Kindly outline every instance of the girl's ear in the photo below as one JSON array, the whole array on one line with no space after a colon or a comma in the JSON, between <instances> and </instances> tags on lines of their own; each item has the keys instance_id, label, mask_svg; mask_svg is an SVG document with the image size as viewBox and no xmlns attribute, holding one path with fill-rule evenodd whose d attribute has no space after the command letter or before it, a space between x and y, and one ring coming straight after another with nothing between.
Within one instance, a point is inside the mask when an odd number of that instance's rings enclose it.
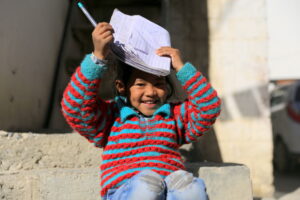
<instances>
[{"instance_id":1,"label":"girl's ear","mask_svg":"<svg viewBox=\"0 0 300 200\"><path fill-rule=\"evenodd\" d=\"M115 86L117 91L119 95L124 96L126 95L126 88L124 83L123 82L123 81L117 79L116 81L115 79Z\"/></svg>"}]
</instances>

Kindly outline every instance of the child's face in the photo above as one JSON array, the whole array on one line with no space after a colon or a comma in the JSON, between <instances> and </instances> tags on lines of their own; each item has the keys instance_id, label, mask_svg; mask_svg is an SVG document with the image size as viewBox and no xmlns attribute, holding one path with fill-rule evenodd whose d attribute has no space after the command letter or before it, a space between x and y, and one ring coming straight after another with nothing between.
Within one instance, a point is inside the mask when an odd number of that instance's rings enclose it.
<instances>
[{"instance_id":1,"label":"child's face","mask_svg":"<svg viewBox=\"0 0 300 200\"><path fill-rule=\"evenodd\" d=\"M166 100L167 96L167 85L165 77L160 77L134 69L131 74L128 84L127 89L127 96L130 101L131 105L143 114L147 116L151 116Z\"/></svg>"}]
</instances>

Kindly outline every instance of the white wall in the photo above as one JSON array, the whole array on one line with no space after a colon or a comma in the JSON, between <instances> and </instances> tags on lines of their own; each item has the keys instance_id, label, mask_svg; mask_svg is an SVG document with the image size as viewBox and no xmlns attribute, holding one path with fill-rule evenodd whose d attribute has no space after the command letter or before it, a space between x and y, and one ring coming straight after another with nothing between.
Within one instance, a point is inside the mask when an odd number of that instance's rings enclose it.
<instances>
[{"instance_id":1,"label":"white wall","mask_svg":"<svg viewBox=\"0 0 300 200\"><path fill-rule=\"evenodd\" d=\"M269 60L270 76L271 80L290 79L300 79L300 61L299 57L300 51L300 0L267 0L268 18L269 45Z\"/></svg>"},{"instance_id":2,"label":"white wall","mask_svg":"<svg viewBox=\"0 0 300 200\"><path fill-rule=\"evenodd\" d=\"M240 0L236 1L230 0L210 0L208 2L210 37L210 66L209 71L211 83L215 88L222 99L222 110L221 115L214 126L219 149L220 149L222 161L227 162L241 163L249 167L253 186L253 192L256 197L265 197L272 196L274 191L273 182L272 153L272 133L270 117L269 98L267 87L269 81L268 66L268 48L266 2L265 0Z\"/></svg>"},{"instance_id":3,"label":"white wall","mask_svg":"<svg viewBox=\"0 0 300 200\"><path fill-rule=\"evenodd\" d=\"M53 0L49 1L43 0L28 0L24 1L10 0L1 0L0 3L0 114L0 129L29 130L35 130L42 127L46 114L55 65L61 39L67 9L68 1Z\"/></svg>"}]
</instances>

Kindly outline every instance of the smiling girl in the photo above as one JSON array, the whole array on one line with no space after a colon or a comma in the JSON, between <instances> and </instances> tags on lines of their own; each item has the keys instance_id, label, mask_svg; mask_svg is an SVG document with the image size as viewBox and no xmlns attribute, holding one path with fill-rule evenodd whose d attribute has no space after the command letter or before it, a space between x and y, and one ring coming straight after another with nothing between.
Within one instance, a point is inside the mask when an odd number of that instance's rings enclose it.
<instances>
[{"instance_id":1,"label":"smiling girl","mask_svg":"<svg viewBox=\"0 0 300 200\"><path fill-rule=\"evenodd\" d=\"M155 52L160 56L170 56L173 68L176 72L176 76L189 96L184 102L174 104L166 102L169 92L167 78L153 75L128 66L122 69L127 74L119 77L114 83L118 94L113 101L104 101L98 97L97 90L107 67L104 61L109 52L109 43L113 40L111 24L105 23L99 23L92 33L94 48L93 53L86 56L72 77L70 82L65 91L62 103L62 111L69 125L97 147L103 148L101 171L101 195L103 200L132 200L136 199L151 200L207 200L204 181L195 177L190 173L186 171L178 149L183 144L194 141L212 126L220 112L220 101L215 90L210 85L202 74L190 63L182 63L179 50L169 47L162 47Z\"/></svg>"}]
</instances>

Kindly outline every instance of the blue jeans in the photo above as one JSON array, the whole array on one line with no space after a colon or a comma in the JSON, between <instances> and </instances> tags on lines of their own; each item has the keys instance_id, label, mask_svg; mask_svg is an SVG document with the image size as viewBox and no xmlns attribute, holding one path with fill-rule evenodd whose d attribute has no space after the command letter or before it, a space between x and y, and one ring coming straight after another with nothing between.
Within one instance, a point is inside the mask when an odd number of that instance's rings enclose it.
<instances>
[{"instance_id":1,"label":"blue jeans","mask_svg":"<svg viewBox=\"0 0 300 200\"><path fill-rule=\"evenodd\" d=\"M144 170L139 173L133 177L118 189L110 189L107 194L104 200L206 200L208 199L204 182L202 179L194 177L192 174L182 170L179 170L172 173L164 179L160 177L160 175L150 170Z\"/></svg>"}]
</instances>

